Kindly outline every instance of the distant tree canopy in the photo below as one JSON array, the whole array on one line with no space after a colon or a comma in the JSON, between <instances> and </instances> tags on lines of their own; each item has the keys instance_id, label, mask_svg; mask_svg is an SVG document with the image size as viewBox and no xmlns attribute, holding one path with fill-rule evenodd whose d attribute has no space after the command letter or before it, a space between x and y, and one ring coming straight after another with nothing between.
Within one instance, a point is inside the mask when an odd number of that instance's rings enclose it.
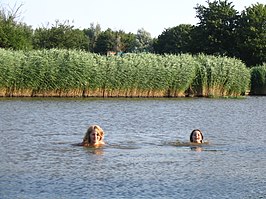
<instances>
[{"instance_id":1,"label":"distant tree canopy","mask_svg":"<svg viewBox=\"0 0 266 199\"><path fill-rule=\"evenodd\" d=\"M181 25L165 30L158 38L154 44L155 52L162 54L163 53L172 53L177 54L186 52L194 54L202 53L212 55L224 55L241 59L248 66L254 66L266 62L266 5L258 3L247 8L240 15L231 3L226 0L216 0L212 2L207 1L208 6L198 5L195 8L196 12L196 16L199 20L198 26Z\"/></svg>"},{"instance_id":2,"label":"distant tree canopy","mask_svg":"<svg viewBox=\"0 0 266 199\"><path fill-rule=\"evenodd\" d=\"M160 35L159 35L157 40L154 44L154 48L155 52L160 54L167 53L175 54L182 53L189 53L191 49L190 48L192 40L191 35L192 29L193 31L193 26L188 24L181 24L181 25L171 28L167 29Z\"/></svg>"},{"instance_id":3,"label":"distant tree canopy","mask_svg":"<svg viewBox=\"0 0 266 199\"><path fill-rule=\"evenodd\" d=\"M107 30L99 34L99 36L95 44L94 52L102 54L106 54L106 52L111 51L115 51L118 44L116 40L116 38L115 31L114 33L111 29L107 29Z\"/></svg>"},{"instance_id":4,"label":"distant tree canopy","mask_svg":"<svg viewBox=\"0 0 266 199\"><path fill-rule=\"evenodd\" d=\"M266 63L266 5L258 3L246 8L240 13L235 9L233 4L227 0L216 0L212 1L206 1L207 6L197 4L195 8L196 16L199 20L198 25L182 24L166 29L156 38L152 38L150 33L146 31L142 28L138 30L136 34L130 33L126 33L122 30L114 31L109 28L103 32L99 24L90 24L90 27L82 30L76 29L67 21L61 22L57 21L50 27L43 27L33 30L30 26L18 21L18 16L22 5L10 9L2 8L0 11L0 47L18 50L45 49L57 48L68 49L77 49L102 54L107 54L108 52L117 53L136 52L134 53L145 52L164 54L179 54L184 53L197 54L202 53L210 55L223 55L238 58L245 62L247 66L253 66Z\"/></svg>"},{"instance_id":5,"label":"distant tree canopy","mask_svg":"<svg viewBox=\"0 0 266 199\"><path fill-rule=\"evenodd\" d=\"M0 13L0 46L1 48L12 49L16 50L23 49L27 50L32 49L32 42L31 42L33 31L30 26L28 26L22 22L18 22L17 20L19 13L19 11L22 5L18 6L20 7L15 7L9 10L7 10L3 8L1 8Z\"/></svg>"},{"instance_id":6,"label":"distant tree canopy","mask_svg":"<svg viewBox=\"0 0 266 199\"><path fill-rule=\"evenodd\" d=\"M240 19L238 22L237 31L237 50L239 53L237 57L245 61L248 66L254 66L260 64L266 63L266 5L257 3L257 4L250 6L246 10L242 11Z\"/></svg>"},{"instance_id":7,"label":"distant tree canopy","mask_svg":"<svg viewBox=\"0 0 266 199\"><path fill-rule=\"evenodd\" d=\"M233 3L226 1L217 1L209 2L207 7L200 5L196 6L196 15L200 21L196 29L198 31L194 33L194 38L197 42L197 52L202 52L208 54L219 54L226 55L230 56L234 54L235 50L236 42L235 43L236 33L235 31L236 27L236 23L238 19L238 13L231 4Z\"/></svg>"},{"instance_id":8,"label":"distant tree canopy","mask_svg":"<svg viewBox=\"0 0 266 199\"><path fill-rule=\"evenodd\" d=\"M94 49L100 33L101 33L101 28L99 24L98 23L95 27L94 23L91 23L89 28L83 30L88 39L88 48L87 50L91 52L94 52Z\"/></svg>"},{"instance_id":9,"label":"distant tree canopy","mask_svg":"<svg viewBox=\"0 0 266 199\"><path fill-rule=\"evenodd\" d=\"M76 29L74 29L74 26L69 25L69 24L68 20L63 23L58 22L60 21L56 21L55 25L54 25L50 28L44 28L46 27L38 28L36 29L34 34L33 37L33 44L35 49L49 49L53 48L70 49L76 49L87 50L88 48L88 40L85 34L82 30Z\"/></svg>"},{"instance_id":10,"label":"distant tree canopy","mask_svg":"<svg viewBox=\"0 0 266 199\"><path fill-rule=\"evenodd\" d=\"M136 36L136 42L135 49L132 51L137 52L153 52L153 40L150 33L146 31L142 28L140 29L138 29Z\"/></svg>"}]
</instances>

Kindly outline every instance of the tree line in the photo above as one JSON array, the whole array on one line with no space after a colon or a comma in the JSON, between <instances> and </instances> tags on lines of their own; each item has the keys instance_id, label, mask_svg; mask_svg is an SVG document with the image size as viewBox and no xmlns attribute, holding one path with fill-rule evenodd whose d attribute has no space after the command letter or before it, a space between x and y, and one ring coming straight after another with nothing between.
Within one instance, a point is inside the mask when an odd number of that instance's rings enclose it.
<instances>
[{"instance_id":1,"label":"tree line","mask_svg":"<svg viewBox=\"0 0 266 199\"><path fill-rule=\"evenodd\" d=\"M0 11L0 48L19 50L36 50L57 48L62 49L81 50L104 55L109 54L134 53L145 52L159 54L179 54L188 53L194 55L201 53L209 55L219 55L237 58L241 60L249 67L260 65L266 62L266 4L258 3L249 6L239 13L234 7L233 3L227 0L215 0L213 1L207 1L207 6L197 4L194 9L196 10L196 16L199 20L198 25L182 24L166 29L156 38L152 38L150 33L143 29L139 29L136 34L132 33L127 33L123 30L115 31L109 28L103 31L100 25L91 23L89 27L82 30L76 28L67 20L62 22L56 21L51 25L43 26L35 29L19 20L20 11L23 5L9 9L3 7Z\"/></svg>"}]
</instances>

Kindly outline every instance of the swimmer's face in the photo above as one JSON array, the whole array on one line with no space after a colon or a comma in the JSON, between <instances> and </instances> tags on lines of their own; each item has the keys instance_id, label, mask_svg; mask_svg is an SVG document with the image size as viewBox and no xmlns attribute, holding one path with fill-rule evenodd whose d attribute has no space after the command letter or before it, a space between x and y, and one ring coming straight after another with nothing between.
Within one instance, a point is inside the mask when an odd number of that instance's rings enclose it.
<instances>
[{"instance_id":1,"label":"swimmer's face","mask_svg":"<svg viewBox=\"0 0 266 199\"><path fill-rule=\"evenodd\" d=\"M202 141L202 137L200 132L198 131L194 131L192 135L192 141L195 143L201 143Z\"/></svg>"},{"instance_id":2,"label":"swimmer's face","mask_svg":"<svg viewBox=\"0 0 266 199\"><path fill-rule=\"evenodd\" d=\"M93 131L90 135L91 144L96 144L100 141L101 137L100 139L100 133L96 131Z\"/></svg>"}]
</instances>

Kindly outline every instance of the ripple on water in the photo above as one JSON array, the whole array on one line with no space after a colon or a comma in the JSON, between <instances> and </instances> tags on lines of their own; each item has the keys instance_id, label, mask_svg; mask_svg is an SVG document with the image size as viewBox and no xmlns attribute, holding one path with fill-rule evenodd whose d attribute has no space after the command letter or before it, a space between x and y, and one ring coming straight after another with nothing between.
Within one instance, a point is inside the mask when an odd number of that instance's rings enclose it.
<instances>
[{"instance_id":1,"label":"ripple on water","mask_svg":"<svg viewBox=\"0 0 266 199\"><path fill-rule=\"evenodd\" d=\"M265 166L266 162L265 151L265 121L266 116L265 103L266 98L248 98L243 100L219 99L164 100L160 99L154 100L69 100L65 99L51 100L0 100L0 118L0 197L4 199L17 198L85 198L149 198L265 198ZM101 148L89 148L72 145L81 142L88 125L96 123L100 124L106 132L105 138L107 145ZM210 143L197 146L191 145L185 142L193 128L199 128L203 130L204 136ZM182 144L175 142L178 138Z\"/></svg>"}]
</instances>

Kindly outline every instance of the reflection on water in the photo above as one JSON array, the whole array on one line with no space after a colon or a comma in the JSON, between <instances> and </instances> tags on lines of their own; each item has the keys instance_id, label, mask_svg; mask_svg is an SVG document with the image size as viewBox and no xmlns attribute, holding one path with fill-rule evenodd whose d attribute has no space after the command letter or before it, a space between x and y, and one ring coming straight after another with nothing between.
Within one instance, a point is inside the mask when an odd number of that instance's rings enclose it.
<instances>
[{"instance_id":1,"label":"reflection on water","mask_svg":"<svg viewBox=\"0 0 266 199\"><path fill-rule=\"evenodd\" d=\"M27 98L13 99L0 99L0 198L6 199L13 198L130 198L235 198L243 199L252 198L266 198L266 181L265 172L266 156L265 139L266 97L248 97L244 99L207 99L203 98L185 99L69 99L31 99ZM81 142L89 124L98 124L104 129L106 145L100 148L91 148L72 145ZM202 129L204 136L208 143L197 145L190 145L189 138L191 130L196 128Z\"/></svg>"},{"instance_id":2,"label":"reflection on water","mask_svg":"<svg viewBox=\"0 0 266 199\"><path fill-rule=\"evenodd\" d=\"M172 141L164 144L164 145L168 145L179 148L180 149L190 149L192 151L198 152L207 151L211 151L215 152L224 149L219 149L219 145L215 145L211 144L207 141L206 141L202 143L196 143L186 142L182 142L178 140L176 141Z\"/></svg>"},{"instance_id":3,"label":"reflection on water","mask_svg":"<svg viewBox=\"0 0 266 199\"><path fill-rule=\"evenodd\" d=\"M90 147L92 148L87 147L83 147L86 152L97 155L103 155L104 153L104 149L102 148L94 148Z\"/></svg>"},{"instance_id":4,"label":"reflection on water","mask_svg":"<svg viewBox=\"0 0 266 199\"><path fill-rule=\"evenodd\" d=\"M199 146L192 146L190 147L192 151L201 152L202 152L203 148Z\"/></svg>"}]
</instances>

